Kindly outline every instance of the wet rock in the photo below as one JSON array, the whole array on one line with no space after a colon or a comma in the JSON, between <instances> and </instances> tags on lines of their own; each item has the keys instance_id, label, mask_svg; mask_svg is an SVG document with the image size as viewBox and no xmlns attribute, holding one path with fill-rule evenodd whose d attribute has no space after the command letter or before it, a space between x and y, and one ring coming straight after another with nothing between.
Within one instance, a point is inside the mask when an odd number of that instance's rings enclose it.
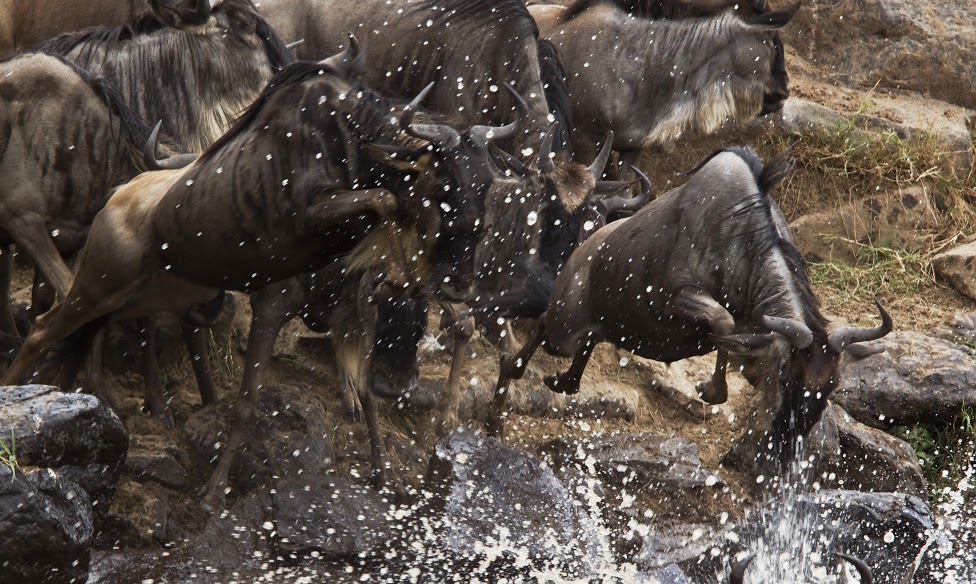
<instances>
[{"instance_id":1,"label":"wet rock","mask_svg":"<svg viewBox=\"0 0 976 584\"><path fill-rule=\"evenodd\" d=\"M836 404L830 402L821 420L808 437L808 451L814 458L813 468L819 473L817 479L823 487L876 492L900 492L924 498L928 496L928 489L915 453L907 443L887 433L857 422Z\"/></svg>"},{"instance_id":2,"label":"wet rock","mask_svg":"<svg viewBox=\"0 0 976 584\"><path fill-rule=\"evenodd\" d=\"M719 537L716 527L708 524L686 523L657 523L646 527L646 532L641 535L641 545L638 553L631 559L639 568L647 570L661 570L672 564L685 567L679 568L691 575L702 573L714 572L721 566L707 562L709 567L704 568L700 565L710 557L710 550L716 546Z\"/></svg>"},{"instance_id":3,"label":"wet rock","mask_svg":"<svg viewBox=\"0 0 976 584\"><path fill-rule=\"evenodd\" d=\"M762 543L775 541L777 531L792 534L790 544L798 544L797 534L803 529L804 540L810 549L825 557L834 550L841 550L861 558L871 567L876 584L900 584L911 581L916 559L927 542L930 530L934 527L932 514L925 502L914 496L897 493L866 493L854 491L823 491L815 495L800 495L787 501L776 500L750 519L739 531L740 540L749 551L762 551Z\"/></svg>"},{"instance_id":4,"label":"wet rock","mask_svg":"<svg viewBox=\"0 0 976 584\"><path fill-rule=\"evenodd\" d=\"M187 485L187 473L185 468L178 460L169 442L166 438L154 436L139 436L134 438L125 461L125 468L129 475L141 480L150 480L171 488L182 489Z\"/></svg>"},{"instance_id":5,"label":"wet rock","mask_svg":"<svg viewBox=\"0 0 976 584\"><path fill-rule=\"evenodd\" d=\"M894 0L878 0L866 3L859 0L812 0L805 3L790 25L783 29L784 42L805 59L822 67L829 67L831 76L853 86L914 91L969 108L976 106L976 5L969 2Z\"/></svg>"},{"instance_id":6,"label":"wet rock","mask_svg":"<svg viewBox=\"0 0 976 584\"><path fill-rule=\"evenodd\" d=\"M959 293L971 299L976 299L976 242L972 242L933 256L931 261L936 274L947 282Z\"/></svg>"},{"instance_id":7,"label":"wet rock","mask_svg":"<svg viewBox=\"0 0 976 584\"><path fill-rule=\"evenodd\" d=\"M858 421L878 429L887 429L898 424L908 426L918 423L947 423L962 412L963 405L976 403L976 353L968 347L918 333L897 331L880 340L869 343L871 347L885 347L885 352L858 361L846 360L841 364L839 384L830 398Z\"/></svg>"},{"instance_id":8,"label":"wet rock","mask_svg":"<svg viewBox=\"0 0 976 584\"><path fill-rule=\"evenodd\" d=\"M265 386L260 392L256 416L245 436L245 448L237 454L230 476L234 485L243 492L247 492L262 484L266 484L274 477L317 473L330 465L333 455L333 447L329 436L334 425L322 404L310 391L291 387L279 387ZM233 404L226 402L201 409L188 420L184 427L184 434L204 459L216 463L228 439L228 422Z\"/></svg>"},{"instance_id":9,"label":"wet rock","mask_svg":"<svg viewBox=\"0 0 976 584\"><path fill-rule=\"evenodd\" d=\"M193 558L195 562L224 572L248 566L256 566L274 556L274 538L276 534L273 522L273 505L270 494L264 491L258 491L242 498L227 510L211 516L202 530L197 534L188 547L189 556Z\"/></svg>"},{"instance_id":10,"label":"wet rock","mask_svg":"<svg viewBox=\"0 0 976 584\"><path fill-rule=\"evenodd\" d=\"M10 469L0 465L0 542L0 573L4 582L61 583L85 581L89 563L91 539L94 531L91 503L87 494L82 488L49 469L36 470L24 474L18 471L12 479Z\"/></svg>"},{"instance_id":11,"label":"wet rock","mask_svg":"<svg viewBox=\"0 0 976 584\"><path fill-rule=\"evenodd\" d=\"M803 216L789 224L798 248L811 261L839 260L855 264L863 257L864 245L876 245L917 251L924 245L917 235L920 231L935 228L938 215L935 205L924 188L917 186L905 188L868 196L835 209Z\"/></svg>"},{"instance_id":12,"label":"wet rock","mask_svg":"<svg viewBox=\"0 0 976 584\"><path fill-rule=\"evenodd\" d=\"M425 487L431 494L428 513L432 520L429 539L447 552L478 562L482 555L502 559L512 556L537 565L579 569L583 551L575 540L580 527L572 496L548 467L533 456L471 430L458 430L439 441L429 464Z\"/></svg>"},{"instance_id":13,"label":"wet rock","mask_svg":"<svg viewBox=\"0 0 976 584\"><path fill-rule=\"evenodd\" d=\"M397 528L390 515L390 502L373 489L338 478L305 476L285 478L277 482L272 497L272 512L279 542L278 547L281 553L300 556L317 551L317 557L332 559L352 557L392 541Z\"/></svg>"},{"instance_id":14,"label":"wet rock","mask_svg":"<svg viewBox=\"0 0 976 584\"><path fill-rule=\"evenodd\" d=\"M186 531L175 517L181 514L174 513L170 502L171 494L159 486L123 477L118 486L117 500L113 505L96 536L98 547L108 549L135 549L163 545L176 541L187 535Z\"/></svg>"},{"instance_id":15,"label":"wet rock","mask_svg":"<svg viewBox=\"0 0 976 584\"><path fill-rule=\"evenodd\" d=\"M94 396L76 393L64 393L54 386L27 385L12 387L0 388L0 427L14 434L0 436L5 443L16 442L16 455L21 465L50 468L86 491L97 513L96 524L111 505L128 446L128 437L120 419Z\"/></svg>"}]
</instances>

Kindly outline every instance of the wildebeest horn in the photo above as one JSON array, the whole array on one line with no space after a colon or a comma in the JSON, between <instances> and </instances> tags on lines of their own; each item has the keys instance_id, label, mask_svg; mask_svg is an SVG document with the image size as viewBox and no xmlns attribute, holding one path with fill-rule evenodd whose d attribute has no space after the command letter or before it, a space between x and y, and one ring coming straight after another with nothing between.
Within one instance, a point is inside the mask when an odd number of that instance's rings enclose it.
<instances>
[{"instance_id":1,"label":"wildebeest horn","mask_svg":"<svg viewBox=\"0 0 976 584\"><path fill-rule=\"evenodd\" d=\"M733 565L729 578L729 584L743 584L745 572L748 567L755 556L755 554L751 554L739 560Z\"/></svg>"},{"instance_id":2,"label":"wildebeest horn","mask_svg":"<svg viewBox=\"0 0 976 584\"><path fill-rule=\"evenodd\" d=\"M145 165L150 170L180 169L194 162L197 158L197 154L183 154L172 156L163 160L158 160L155 155L158 142L158 136L162 123L161 119L155 126L152 131L143 152Z\"/></svg>"},{"instance_id":3,"label":"wildebeest horn","mask_svg":"<svg viewBox=\"0 0 976 584\"><path fill-rule=\"evenodd\" d=\"M640 209L647 203L650 198L652 186L649 178L637 168L631 165L632 170L638 175L641 186L641 191L635 196L626 198L621 196L606 197L597 203L597 208L607 219L612 213L624 211L635 211ZM597 185L597 189L601 189L601 184L614 183L617 181L602 181ZM628 183L616 183L621 185Z\"/></svg>"},{"instance_id":4,"label":"wildebeest horn","mask_svg":"<svg viewBox=\"0 0 976 584\"><path fill-rule=\"evenodd\" d=\"M357 75L364 65L365 57L357 38L351 33L347 33L348 37L348 45L344 50L326 59L321 60L319 63L329 67L336 71L343 76L353 76Z\"/></svg>"},{"instance_id":5,"label":"wildebeest horn","mask_svg":"<svg viewBox=\"0 0 976 584\"><path fill-rule=\"evenodd\" d=\"M202 21L208 18L211 11L213 7L216 3L216 0L197 0L196 2L195 11Z\"/></svg>"},{"instance_id":6,"label":"wildebeest horn","mask_svg":"<svg viewBox=\"0 0 976 584\"><path fill-rule=\"evenodd\" d=\"M880 326L871 328L851 327L845 327L828 334L828 344L838 354L848 348L852 353L861 352L850 345L854 343L864 342L879 339L891 332L893 325L890 314L876 298L874 302L880 313L882 322Z\"/></svg>"},{"instance_id":7,"label":"wildebeest horn","mask_svg":"<svg viewBox=\"0 0 976 584\"><path fill-rule=\"evenodd\" d=\"M506 125L498 127L493 126L475 125L469 130L468 134L473 143L478 146L484 148L492 141L506 139L515 135L529 111L528 105L522 97L511 85L506 83L504 86L513 96L516 102L517 109L516 120Z\"/></svg>"},{"instance_id":8,"label":"wildebeest horn","mask_svg":"<svg viewBox=\"0 0 976 584\"><path fill-rule=\"evenodd\" d=\"M589 171L596 181L601 179L612 149L613 131L609 131L606 136L603 146L597 156L589 167Z\"/></svg>"},{"instance_id":9,"label":"wildebeest horn","mask_svg":"<svg viewBox=\"0 0 976 584\"><path fill-rule=\"evenodd\" d=\"M870 567L861 559L855 556L838 552L834 552L833 555L842 559L852 564L859 574L861 584L873 584L873 576Z\"/></svg>"},{"instance_id":10,"label":"wildebeest horn","mask_svg":"<svg viewBox=\"0 0 976 584\"><path fill-rule=\"evenodd\" d=\"M455 148L460 144L461 136L454 128L444 124L413 123L413 119L420 104L431 90L434 83L430 82L404 109L399 119L400 127L409 135L426 140L442 148Z\"/></svg>"},{"instance_id":11,"label":"wildebeest horn","mask_svg":"<svg viewBox=\"0 0 976 584\"><path fill-rule=\"evenodd\" d=\"M554 122L549 127L544 136L540 146L538 166L540 173L545 174L553 172L555 168L552 158L553 148L552 149L555 134L558 122Z\"/></svg>"},{"instance_id":12,"label":"wildebeest horn","mask_svg":"<svg viewBox=\"0 0 976 584\"><path fill-rule=\"evenodd\" d=\"M791 345L798 349L804 349L810 346L813 341L813 333L805 324L797 320L788 318L783 318L764 315L759 319L762 325L770 331L778 333L783 336L789 341Z\"/></svg>"},{"instance_id":13,"label":"wildebeest horn","mask_svg":"<svg viewBox=\"0 0 976 584\"><path fill-rule=\"evenodd\" d=\"M290 51L297 47L305 42L305 38L303 38L287 44L285 46L286 50L287 49Z\"/></svg>"}]
</instances>

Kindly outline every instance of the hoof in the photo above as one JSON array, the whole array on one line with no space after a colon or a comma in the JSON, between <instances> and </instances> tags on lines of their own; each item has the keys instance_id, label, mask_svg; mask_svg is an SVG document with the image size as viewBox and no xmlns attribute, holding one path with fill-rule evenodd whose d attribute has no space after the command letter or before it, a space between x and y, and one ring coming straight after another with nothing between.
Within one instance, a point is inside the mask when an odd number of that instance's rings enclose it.
<instances>
[{"instance_id":1,"label":"hoof","mask_svg":"<svg viewBox=\"0 0 976 584\"><path fill-rule=\"evenodd\" d=\"M697 384L696 390L701 399L708 404L715 405L726 403L728 399L728 392L727 387L721 388L716 388L709 382L706 382Z\"/></svg>"},{"instance_id":2,"label":"hoof","mask_svg":"<svg viewBox=\"0 0 976 584\"><path fill-rule=\"evenodd\" d=\"M561 375L552 375L545 377L544 382L549 389L555 392L570 395L578 393L579 389L579 383L571 384Z\"/></svg>"}]
</instances>

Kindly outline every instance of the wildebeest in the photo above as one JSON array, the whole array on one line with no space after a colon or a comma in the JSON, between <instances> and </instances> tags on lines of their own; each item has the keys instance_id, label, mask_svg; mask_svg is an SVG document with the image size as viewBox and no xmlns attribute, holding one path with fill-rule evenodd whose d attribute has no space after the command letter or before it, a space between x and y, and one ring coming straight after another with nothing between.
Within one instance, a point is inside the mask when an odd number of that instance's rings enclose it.
<instances>
[{"instance_id":1,"label":"wildebeest","mask_svg":"<svg viewBox=\"0 0 976 584\"><path fill-rule=\"evenodd\" d=\"M259 290L271 283L319 268L340 255L355 269L394 262L411 282L429 282L443 298L463 299L473 282L473 255L482 217L484 192L494 176L486 153L489 139L510 137L516 128L474 127L462 134L442 123L417 121L414 103L395 116L392 103L351 78L362 59L351 50L319 63L298 62L280 71L232 129L185 169L144 173L117 190L96 218L76 267L74 281L65 299L39 318L3 380L9 384L21 378L47 346L99 318L114 313L124 317L181 301L198 302L202 294L217 289ZM226 450L207 487L206 505L220 504L230 465L256 407L256 394L276 333L252 322L240 400Z\"/></svg>"},{"instance_id":2,"label":"wildebeest","mask_svg":"<svg viewBox=\"0 0 976 584\"><path fill-rule=\"evenodd\" d=\"M125 103L114 88L61 57L28 52L0 63L0 135L4 136L0 150L0 247L15 243L61 298L68 292L72 275L63 257L71 257L81 249L94 216L113 188L147 169L143 152L151 134L150 129ZM166 403L154 371L146 371L146 407L152 414L168 418ZM216 393L203 359L193 359L204 402L216 401ZM2 332L16 336L10 317L9 275L0 281L0 302L9 328ZM175 145L164 141L164 155L176 154ZM6 264L1 270L10 273L9 253L0 258ZM91 378L89 385L98 392L103 388Z\"/></svg>"},{"instance_id":3,"label":"wildebeest","mask_svg":"<svg viewBox=\"0 0 976 584\"><path fill-rule=\"evenodd\" d=\"M732 9L702 18L653 20L633 17L615 2L589 2L581 12L557 6L532 6L530 10L538 24L542 36L556 44L565 69L574 124L574 150L581 156L592 155L600 138L608 129L615 132L615 148L620 151L623 168L634 165L642 149L669 143L687 131L712 132L731 120L746 121L761 113L777 111L788 96L788 80L783 49L777 30L788 23L800 6L755 13Z\"/></svg>"},{"instance_id":4,"label":"wildebeest","mask_svg":"<svg viewBox=\"0 0 976 584\"><path fill-rule=\"evenodd\" d=\"M870 352L858 342L880 338L891 331L891 318L878 302L883 325L872 329L844 328L829 333L806 275L804 261L793 244L782 212L767 193L792 170L793 158L784 154L765 165L751 150L729 149L713 153L694 172L685 184L654 200L632 217L605 226L577 249L559 274L550 298L539 298L548 307L528 343L515 355L502 359L492 430L498 432L508 379L520 379L531 355L543 342L548 352L574 358L569 371L546 378L546 384L555 391L575 394L594 346L605 340L645 358L670 362L720 349L717 373L702 398L713 404L727 400L724 372L725 351L743 358L744 376L762 392L760 430L772 444L770 457L783 466L793 459L796 437L805 436L819 419L835 383L837 364L844 351L857 358Z\"/></svg>"},{"instance_id":5,"label":"wildebeest","mask_svg":"<svg viewBox=\"0 0 976 584\"><path fill-rule=\"evenodd\" d=\"M857 557L846 553L834 552L833 555L848 562L854 566L859 575L861 584L873 584L873 577L871 569L864 561ZM729 580L729 584L744 584L745 580L745 573L748 567L754 558L754 554L750 554L742 558L735 563L730 571Z\"/></svg>"},{"instance_id":6,"label":"wildebeest","mask_svg":"<svg viewBox=\"0 0 976 584\"><path fill-rule=\"evenodd\" d=\"M516 154L525 147L536 150L552 118L560 123L560 134L555 138L556 150L565 151L571 127L559 62L553 46L538 41L538 30L522 0L342 0L324 3L313 0L263 0L259 9L283 38L305 40L295 51L299 58L321 58L339 50L349 30L356 35L371 56L361 75L363 82L390 97L409 98L433 81L437 84L426 102L428 109L449 116L461 127L476 124L506 125L517 102L502 87L510 82L528 103L529 109L519 136L509 145Z\"/></svg>"},{"instance_id":7,"label":"wildebeest","mask_svg":"<svg viewBox=\"0 0 976 584\"><path fill-rule=\"evenodd\" d=\"M16 52L27 49L47 39L63 33L99 25L120 25L131 21L138 15L147 10L146 0L88 0L84 2L64 2L60 0L0 0L0 58L4 58Z\"/></svg>"},{"instance_id":8,"label":"wildebeest","mask_svg":"<svg viewBox=\"0 0 976 584\"><path fill-rule=\"evenodd\" d=\"M559 3L567 6L567 11L563 18L567 20L599 4L610 4L619 7L632 17L654 19L678 19L710 16L730 8L748 14L753 14L768 11L768 4L766 0L606 0L576 0L571 2L563 2ZM546 4L546 2L540 1L529 4Z\"/></svg>"},{"instance_id":9,"label":"wildebeest","mask_svg":"<svg viewBox=\"0 0 976 584\"><path fill-rule=\"evenodd\" d=\"M142 118L152 122L163 120L163 132L189 151L200 152L225 132L237 116L249 106L276 70L293 61L292 55L272 29L257 13L249 0L194 0L181 5L154 0L149 3L153 12L144 14L128 25L115 27L97 27L56 37L38 45L39 50L65 56L97 77L104 78L117 87L126 102Z\"/></svg>"}]
</instances>

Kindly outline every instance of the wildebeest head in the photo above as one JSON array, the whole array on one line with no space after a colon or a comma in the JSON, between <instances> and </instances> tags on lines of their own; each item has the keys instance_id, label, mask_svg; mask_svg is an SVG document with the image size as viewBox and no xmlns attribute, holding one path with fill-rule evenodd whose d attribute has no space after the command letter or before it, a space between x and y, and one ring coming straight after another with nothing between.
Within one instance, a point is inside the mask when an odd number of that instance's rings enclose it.
<instances>
[{"instance_id":1,"label":"wildebeest head","mask_svg":"<svg viewBox=\"0 0 976 584\"><path fill-rule=\"evenodd\" d=\"M855 567L859 575L861 584L873 584L873 577L871 569L864 561L857 557L846 553L834 552L833 555L848 562ZM729 579L729 584L744 584L746 571L756 554L750 554L738 560L733 566L730 572Z\"/></svg>"},{"instance_id":2,"label":"wildebeest head","mask_svg":"<svg viewBox=\"0 0 976 584\"><path fill-rule=\"evenodd\" d=\"M418 347L427 325L428 315L428 303L416 287L413 292L388 301L376 303L377 314L372 359L368 374L368 385L376 395L392 398L400 397L404 392L412 391L417 387L419 376L419 361L417 357Z\"/></svg>"},{"instance_id":3,"label":"wildebeest head","mask_svg":"<svg viewBox=\"0 0 976 584\"><path fill-rule=\"evenodd\" d=\"M778 30L790 22L801 6L797 4L777 10L740 16L742 37L730 45L728 70L745 82L761 84L763 88L763 100L760 112L763 115L779 111L789 95L788 76L786 69L784 46Z\"/></svg>"}]
</instances>

